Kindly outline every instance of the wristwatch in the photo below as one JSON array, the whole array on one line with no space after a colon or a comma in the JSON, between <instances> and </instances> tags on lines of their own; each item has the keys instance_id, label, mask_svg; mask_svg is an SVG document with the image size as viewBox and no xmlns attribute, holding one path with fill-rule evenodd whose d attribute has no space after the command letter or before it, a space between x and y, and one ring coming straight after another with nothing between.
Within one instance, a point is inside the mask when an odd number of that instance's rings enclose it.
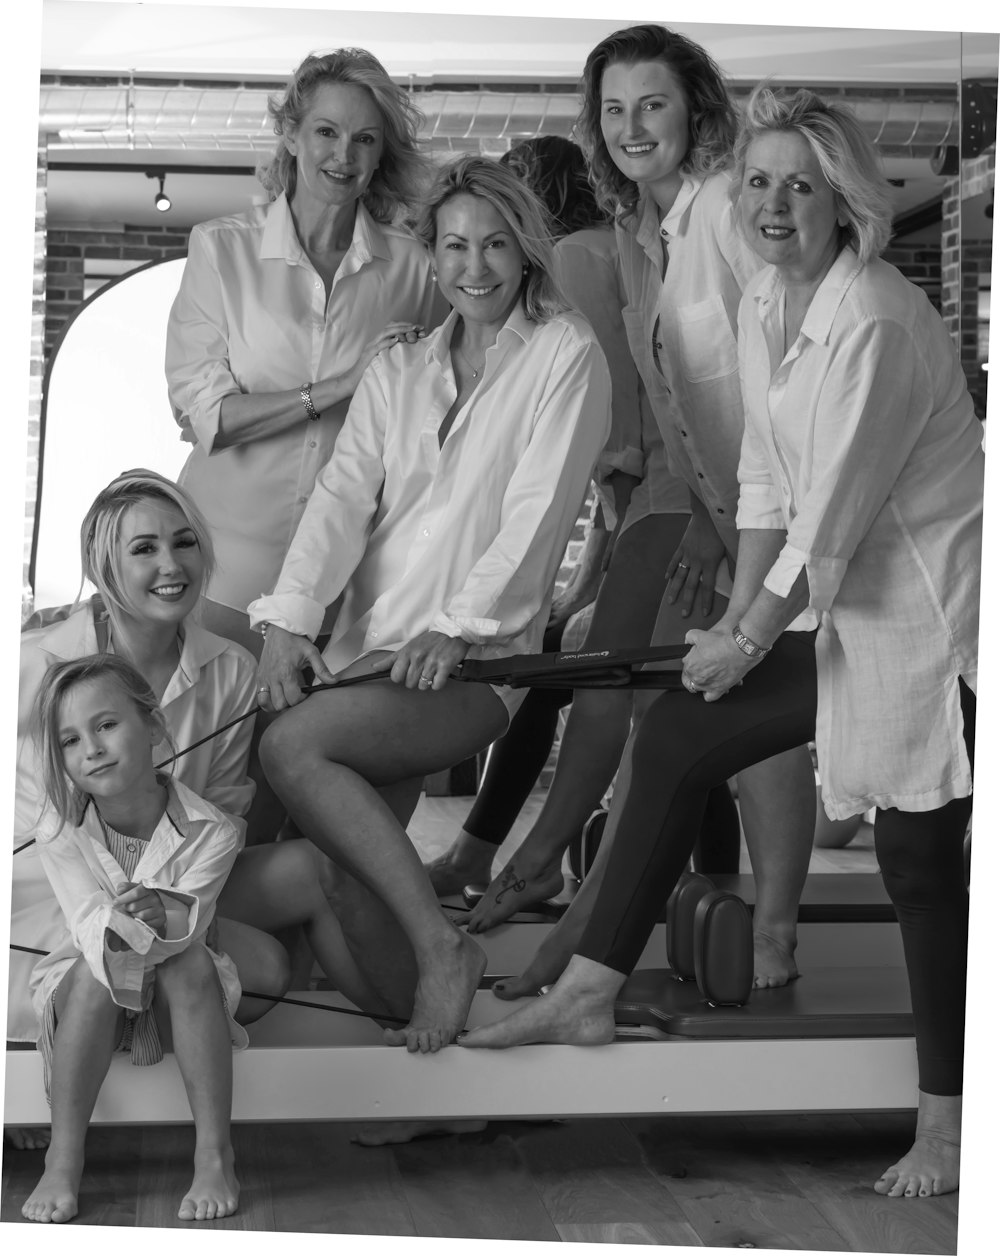
<instances>
[{"instance_id":1,"label":"wristwatch","mask_svg":"<svg viewBox=\"0 0 1000 1256\"><path fill-rule=\"evenodd\" d=\"M307 418L312 421L318 421L320 418L320 412L316 409L311 396L311 382L307 382L300 386L299 393L301 403L306 412Z\"/></svg>"},{"instance_id":2,"label":"wristwatch","mask_svg":"<svg viewBox=\"0 0 1000 1256\"><path fill-rule=\"evenodd\" d=\"M737 623L732 630L732 636L738 648L748 657L756 661L761 659L769 653L770 647L760 646L745 635Z\"/></svg>"}]
</instances>

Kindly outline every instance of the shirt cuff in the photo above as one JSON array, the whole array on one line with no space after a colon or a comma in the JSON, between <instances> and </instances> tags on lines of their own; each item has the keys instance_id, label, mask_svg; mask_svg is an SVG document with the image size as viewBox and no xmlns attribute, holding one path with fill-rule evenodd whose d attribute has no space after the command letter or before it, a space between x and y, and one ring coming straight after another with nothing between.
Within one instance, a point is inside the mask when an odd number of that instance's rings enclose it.
<instances>
[{"instance_id":1,"label":"shirt cuff","mask_svg":"<svg viewBox=\"0 0 1000 1256\"><path fill-rule=\"evenodd\" d=\"M739 530L755 529L785 529L787 524L776 493L772 486L759 484L741 484L736 520L736 525Z\"/></svg>"},{"instance_id":2,"label":"shirt cuff","mask_svg":"<svg viewBox=\"0 0 1000 1256\"><path fill-rule=\"evenodd\" d=\"M197 926L199 901L195 896L172 890L166 890L145 879L141 882L144 887L155 891L159 896L163 904L166 916L166 927L163 936L163 941L179 941L190 937Z\"/></svg>"},{"instance_id":3,"label":"shirt cuff","mask_svg":"<svg viewBox=\"0 0 1000 1256\"><path fill-rule=\"evenodd\" d=\"M816 558L786 543L764 581L764 586L778 596L787 597L802 569L806 568L809 590L809 606L818 611L829 611L843 579L847 566L846 560L834 558Z\"/></svg>"},{"instance_id":4,"label":"shirt cuff","mask_svg":"<svg viewBox=\"0 0 1000 1256\"><path fill-rule=\"evenodd\" d=\"M438 612L431 621L430 630L452 637L459 637L472 645L482 645L491 643L498 637L501 627L501 622L497 620L466 617L452 617L443 612Z\"/></svg>"},{"instance_id":5,"label":"shirt cuff","mask_svg":"<svg viewBox=\"0 0 1000 1256\"><path fill-rule=\"evenodd\" d=\"M314 641L321 628L325 612L325 608L312 599L303 595L290 593L265 596L252 602L247 609L251 628L256 628L265 623L270 623L297 635L303 635Z\"/></svg>"},{"instance_id":6,"label":"shirt cuff","mask_svg":"<svg viewBox=\"0 0 1000 1256\"><path fill-rule=\"evenodd\" d=\"M613 472L621 472L641 480L643 476L644 458L642 450L632 447L625 447L615 451L605 451L598 461L596 478L602 481L606 480Z\"/></svg>"}]
</instances>

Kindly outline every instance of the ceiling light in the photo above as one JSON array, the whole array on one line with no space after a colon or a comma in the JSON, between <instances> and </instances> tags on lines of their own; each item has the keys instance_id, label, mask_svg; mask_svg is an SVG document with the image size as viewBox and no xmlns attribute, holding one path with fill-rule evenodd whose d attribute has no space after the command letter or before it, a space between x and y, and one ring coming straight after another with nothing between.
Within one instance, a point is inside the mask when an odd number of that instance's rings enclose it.
<instances>
[{"instance_id":1,"label":"ceiling light","mask_svg":"<svg viewBox=\"0 0 1000 1256\"><path fill-rule=\"evenodd\" d=\"M172 203L170 199L166 194L164 190L165 179L166 177L165 173L153 172L146 172L146 177L152 179L157 179L160 187L154 197L154 205L157 211L165 213L171 209Z\"/></svg>"}]
</instances>

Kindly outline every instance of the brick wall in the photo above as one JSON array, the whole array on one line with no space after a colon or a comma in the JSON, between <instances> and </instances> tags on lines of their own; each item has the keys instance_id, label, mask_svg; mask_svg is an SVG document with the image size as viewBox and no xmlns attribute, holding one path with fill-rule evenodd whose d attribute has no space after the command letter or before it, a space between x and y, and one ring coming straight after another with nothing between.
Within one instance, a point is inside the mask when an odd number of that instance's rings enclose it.
<instances>
[{"instance_id":1,"label":"brick wall","mask_svg":"<svg viewBox=\"0 0 1000 1256\"><path fill-rule=\"evenodd\" d=\"M47 278L46 267L47 245L46 234L47 144L45 136L39 136L36 194L31 327L30 371L26 460L25 465L25 502L23 572L26 586L32 540L37 489L42 383L44 368L44 329L47 295L46 286Z\"/></svg>"},{"instance_id":2,"label":"brick wall","mask_svg":"<svg viewBox=\"0 0 1000 1256\"><path fill-rule=\"evenodd\" d=\"M133 261L137 264L185 257L189 230L184 228L156 228L125 225L120 230L97 230L55 227L49 230L46 268L45 353L47 358L62 328L84 300L84 264L88 259Z\"/></svg>"},{"instance_id":3,"label":"brick wall","mask_svg":"<svg viewBox=\"0 0 1000 1256\"><path fill-rule=\"evenodd\" d=\"M922 288L936 309L940 312L942 293L941 270L941 245L926 243L909 244L893 242L882 254L883 259L897 267L907 279Z\"/></svg>"},{"instance_id":4,"label":"brick wall","mask_svg":"<svg viewBox=\"0 0 1000 1256\"><path fill-rule=\"evenodd\" d=\"M946 183L943 206L942 237L942 315L957 346L978 417L986 418L987 375L981 368L978 329L978 297L980 276L990 274L991 250L990 242L961 241L961 200L993 190L995 184L996 148L975 159L964 162L961 173Z\"/></svg>"}]
</instances>

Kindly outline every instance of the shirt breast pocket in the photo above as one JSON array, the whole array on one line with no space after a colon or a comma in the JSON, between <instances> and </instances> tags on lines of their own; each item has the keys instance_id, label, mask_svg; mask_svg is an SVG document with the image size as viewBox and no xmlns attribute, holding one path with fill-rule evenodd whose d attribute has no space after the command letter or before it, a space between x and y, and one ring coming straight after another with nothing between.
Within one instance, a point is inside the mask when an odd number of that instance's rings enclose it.
<instances>
[{"instance_id":1,"label":"shirt breast pocket","mask_svg":"<svg viewBox=\"0 0 1000 1256\"><path fill-rule=\"evenodd\" d=\"M677 316L678 340L681 372L688 382L697 383L723 378L737 372L737 344L722 297L717 295L707 300L678 308Z\"/></svg>"}]
</instances>

